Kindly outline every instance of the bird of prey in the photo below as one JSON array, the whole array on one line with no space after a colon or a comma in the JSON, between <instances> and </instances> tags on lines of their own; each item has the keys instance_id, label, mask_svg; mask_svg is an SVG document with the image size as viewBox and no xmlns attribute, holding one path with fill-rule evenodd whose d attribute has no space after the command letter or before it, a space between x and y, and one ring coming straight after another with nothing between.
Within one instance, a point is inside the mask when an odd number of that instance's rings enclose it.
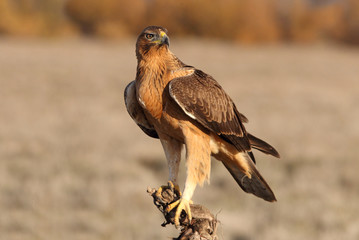
<instances>
[{"instance_id":1,"label":"bird of prey","mask_svg":"<svg viewBox=\"0 0 359 240\"><path fill-rule=\"evenodd\" d=\"M183 209L186 213L189 220L191 220L190 202L197 185L202 185L210 176L211 156L222 162L240 187L246 192L271 202L276 201L275 195L255 166L255 159L251 149L255 149L279 158L279 154L271 145L247 132L243 124L248 121L246 117L238 111L233 101L213 77L194 67L183 63L169 49L169 39L165 28L157 26L148 26L139 35L136 43L137 69L136 79L127 85L124 95L126 106L129 114L140 128L150 137L159 138L162 145L167 159L169 171L169 182L178 189L177 178L183 144L186 151L186 164L187 172L184 189L180 199L169 206L168 211L176 207L175 224L179 226L179 218Z\"/></svg>"}]
</instances>

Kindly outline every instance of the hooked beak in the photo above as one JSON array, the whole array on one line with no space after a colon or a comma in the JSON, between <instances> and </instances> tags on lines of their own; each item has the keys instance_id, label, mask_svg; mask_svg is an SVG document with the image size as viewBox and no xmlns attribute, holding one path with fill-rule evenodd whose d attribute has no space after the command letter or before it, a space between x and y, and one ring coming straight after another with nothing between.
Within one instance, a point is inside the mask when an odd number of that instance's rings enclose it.
<instances>
[{"instance_id":1,"label":"hooked beak","mask_svg":"<svg viewBox=\"0 0 359 240\"><path fill-rule=\"evenodd\" d=\"M160 34L160 38L161 44L167 44L165 45L169 46L169 39L165 32L161 31Z\"/></svg>"}]
</instances>

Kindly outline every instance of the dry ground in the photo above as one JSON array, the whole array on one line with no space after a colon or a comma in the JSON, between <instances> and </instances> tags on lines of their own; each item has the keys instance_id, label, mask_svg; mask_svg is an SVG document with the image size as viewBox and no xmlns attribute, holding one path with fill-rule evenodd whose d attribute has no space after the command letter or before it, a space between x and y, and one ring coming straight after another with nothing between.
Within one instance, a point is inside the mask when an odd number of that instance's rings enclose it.
<instances>
[{"instance_id":1,"label":"dry ground","mask_svg":"<svg viewBox=\"0 0 359 240\"><path fill-rule=\"evenodd\" d=\"M127 83L134 79L136 63L134 52L134 39L119 43L95 42L82 40L66 41L33 41L2 39L0 43L0 240L47 240L72 239L70 240L168 239L177 234L175 229L161 227L162 217L146 193L147 186L157 187L167 181L166 162L159 142L144 135L128 116L123 103L123 91ZM213 75L233 98L241 112L250 119L247 130L271 142L280 151L282 158L278 160L260 153L256 154L259 168L277 195L278 203L271 204L242 192L221 164L213 160L211 184L197 189L193 201L203 204L218 215L221 223L220 239L243 240L265 239L270 240L324 240L338 239L355 240L359 238L359 50L339 47L315 46L254 47L250 48L199 40L172 40L172 51L188 64L192 64ZM184 162L181 167L181 183L183 187Z\"/></svg>"}]
</instances>

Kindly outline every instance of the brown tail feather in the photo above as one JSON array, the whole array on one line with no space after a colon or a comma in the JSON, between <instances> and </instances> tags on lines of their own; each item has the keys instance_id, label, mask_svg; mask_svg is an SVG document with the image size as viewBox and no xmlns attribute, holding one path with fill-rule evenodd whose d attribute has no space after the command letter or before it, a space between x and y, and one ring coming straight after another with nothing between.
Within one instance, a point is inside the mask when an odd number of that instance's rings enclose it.
<instances>
[{"instance_id":1,"label":"brown tail feather","mask_svg":"<svg viewBox=\"0 0 359 240\"><path fill-rule=\"evenodd\" d=\"M224 165L231 174L238 184L245 192L254 194L256 196L268 201L273 202L277 200L272 190L258 171L247 153L241 153L245 159L250 169L251 175L251 179L244 173L240 169L235 162L231 161L221 161Z\"/></svg>"},{"instance_id":2,"label":"brown tail feather","mask_svg":"<svg viewBox=\"0 0 359 240\"><path fill-rule=\"evenodd\" d=\"M276 151L276 149L264 141L248 133L248 135L249 141L252 147L264 153L269 154L278 158L280 158L280 154Z\"/></svg>"}]
</instances>

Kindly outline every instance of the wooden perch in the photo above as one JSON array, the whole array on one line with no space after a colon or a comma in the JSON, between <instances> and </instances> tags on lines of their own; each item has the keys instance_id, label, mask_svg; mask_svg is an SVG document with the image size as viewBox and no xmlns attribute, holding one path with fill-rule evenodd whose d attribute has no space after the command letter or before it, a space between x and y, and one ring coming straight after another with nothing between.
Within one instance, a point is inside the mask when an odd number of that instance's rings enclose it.
<instances>
[{"instance_id":1,"label":"wooden perch","mask_svg":"<svg viewBox=\"0 0 359 240\"><path fill-rule=\"evenodd\" d=\"M172 239L175 240L217 240L216 232L217 228L217 220L211 212L206 208L200 205L194 204L190 205L192 216L192 221L189 223L185 212L183 210L180 219L180 223L181 231L179 237ZM165 218L165 222L161 224L164 227L169 224L174 224L174 219L176 208L173 209L169 212L166 211L167 206L180 198L180 194L169 184L168 186L164 186L163 185L161 195L157 190L152 188L148 188L147 191L153 198L154 203L157 208L162 212Z\"/></svg>"}]
</instances>

